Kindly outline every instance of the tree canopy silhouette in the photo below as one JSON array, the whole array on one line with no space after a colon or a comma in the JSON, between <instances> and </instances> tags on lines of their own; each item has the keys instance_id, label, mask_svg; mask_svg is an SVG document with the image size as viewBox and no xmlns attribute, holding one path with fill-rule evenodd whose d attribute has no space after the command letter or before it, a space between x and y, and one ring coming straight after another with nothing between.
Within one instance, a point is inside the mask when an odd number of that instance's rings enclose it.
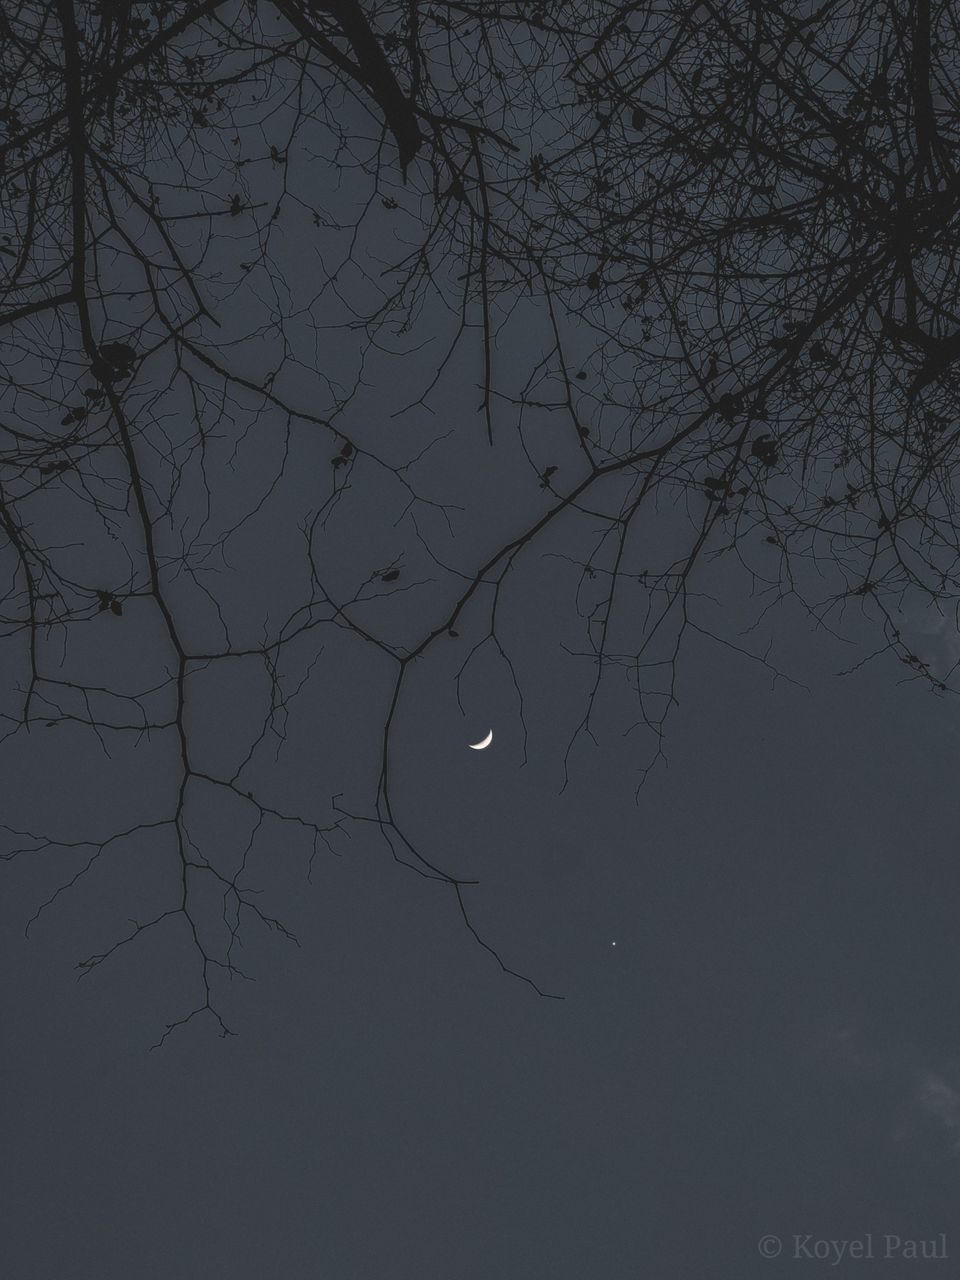
<instances>
[{"instance_id":1,"label":"tree canopy silhouette","mask_svg":"<svg viewBox=\"0 0 960 1280\"><path fill-rule=\"evenodd\" d=\"M471 921L468 886L428 841L407 832L390 753L411 673L449 645L462 646L462 669L492 649L523 696L502 622L517 567L547 552L566 566L561 601L580 638L560 637L587 682L567 761L592 734L600 691L611 681L629 693L655 759L676 688L678 655L691 628L729 644L704 596L733 573L749 585L761 616L789 596L824 626L842 629L852 607L878 627L879 647L940 693L953 673L914 652L899 621L906 609L956 612L958 551L955 480L960 362L957 11L950 3L843 0L796 4L717 0L647 5L578 0L172 2L39 0L7 6L0 20L3 74L0 503L6 746L15 750L49 728L113 752L147 751L160 780L135 819L81 834L7 828L6 858L54 855L63 873L39 911L84 877L109 874L109 854L152 833L175 872L168 898L80 963L86 973L151 931L169 929L197 960L198 998L168 1030L203 1014L226 1033L215 984L237 970L234 946L245 923L288 932L251 889L250 863L267 843L304 839L312 852L371 825L401 862L447 886L468 930L511 972ZM388 683L368 788L324 779L322 803L304 811L276 798L262 760L283 746L288 715L333 634L348 635ZM515 476L509 530L495 546L463 493L437 497L428 482L435 449L472 456L479 439ZM229 765L212 764L192 710L224 667L253 671L269 693L250 697L242 745ZM201 832L205 804L237 804L250 818L250 843L240 850ZM466 384L469 404L452 426L432 427L433 406ZM230 557L250 536L260 549L238 572ZM371 423L370 385L390 401ZM269 596L278 573L297 596Z\"/></svg>"}]
</instances>

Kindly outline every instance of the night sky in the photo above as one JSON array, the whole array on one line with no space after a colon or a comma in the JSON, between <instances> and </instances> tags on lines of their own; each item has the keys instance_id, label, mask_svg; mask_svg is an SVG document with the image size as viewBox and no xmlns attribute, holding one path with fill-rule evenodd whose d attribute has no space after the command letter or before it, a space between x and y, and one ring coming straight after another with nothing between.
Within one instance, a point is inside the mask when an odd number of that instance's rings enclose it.
<instances>
[{"instance_id":1,"label":"night sky","mask_svg":"<svg viewBox=\"0 0 960 1280\"><path fill-rule=\"evenodd\" d=\"M478 922L507 960L565 1000L540 999L470 942L448 893L395 865L377 844L319 860L305 889L303 859L276 845L269 889L301 948L253 937L242 958L258 981L236 984L226 1003L235 1039L194 1024L150 1053L162 1021L183 1011L189 976L169 942L148 944L76 984L71 968L130 884L122 868L21 935L36 900L36 872L14 865L4 908L5 1264L13 1276L546 1276L787 1275L801 1263L760 1259L760 1236L832 1238L932 1237L955 1230L960 1093L955 1034L956 710L882 664L845 679L833 676L849 655L797 621L787 647L792 686L707 643L692 649L663 764L632 800L636 775L620 737L585 755L560 795L562 746L579 708L560 680L529 720L528 764L522 767L518 719L501 683L475 681L461 717L447 681L423 682L406 722L400 766L405 809L459 873L483 881L469 896ZM337 677L362 689L364 673L345 656ZM489 723L497 736L486 754L465 748ZM888 1261L883 1274L907 1277L924 1264Z\"/></svg>"},{"instance_id":2,"label":"night sky","mask_svg":"<svg viewBox=\"0 0 960 1280\"><path fill-rule=\"evenodd\" d=\"M216 199L204 285L220 327L196 328L242 379L225 388L199 360L186 381L159 340L122 393L148 459L164 590L190 653L208 655L186 678L185 724L195 771L185 823L196 849L235 868L275 929L247 920L229 973L215 973L215 1016L194 1011L203 992L185 918L174 914L181 868L168 826L182 767L169 730L126 724L101 736L45 703L0 746L5 854L20 840L28 852L2 865L0 1280L748 1280L807 1274L945 1276L960 1267L960 971L957 941L960 709L945 680L960 654L957 621L890 587L886 640L850 564L880 526L865 490L816 506L845 463L744 451L743 472L772 511L801 471L825 542L801 543L789 592L778 525L744 516L737 555L700 557L663 742L643 719L636 688L663 690L672 640L650 650L651 670L610 659L597 697L586 620L603 585L585 566L643 479L635 458L519 547L498 598L483 584L446 634L452 606L492 555L523 536L589 473L586 438L604 465L703 417L705 443L667 466L630 533L609 653L635 656L647 632L648 577L678 564L719 494L704 490L731 419L700 408L722 385L676 354L697 316L704 363L724 306L685 292L669 324L610 355L611 337L660 322L605 281L566 283L562 375L542 300L501 281L490 353L490 430L479 404L487 375L475 305L454 345L464 264L448 246L381 328L356 322L384 301L388 275L424 231L436 193L414 167L405 183L378 112L348 88L317 96L335 124L305 134L281 161L255 98L209 144L210 184L183 182L169 199L188 249L205 236L182 210ZM171 665L123 469L106 447L87 464L104 489L70 487L82 464L22 503L90 598L41 640L43 670L108 688L100 717L133 716L134 692L158 719L169 715ZM386 750L394 821L423 857L463 883L466 923L451 884L398 863L372 815L397 668L381 645L411 648L434 628L437 638L407 667ZM795 341L777 305L747 300L723 376L748 380ZM284 650L274 686L261 651L311 595L307 545L333 608ZM797 417L766 427L800 436L840 358L825 349L791 384ZM156 338L146 303L108 296L106 337ZM199 876L193 907L223 945L221 889ZM551 98L522 146L548 149L568 125ZM167 907L172 914L88 972L77 967ZM4 635L5 685L26 688L26 649ZM96 366L64 337L64 382L78 387ZM96 609L94 587L128 588L122 610ZM209 433L201 463L192 450L193 412ZM514 146L503 187L528 182ZM815 259L808 311L820 306L822 263ZM170 458L190 456L172 499ZM473 87L456 110L487 110ZM564 271L580 252L574 241L557 252ZM934 675L901 660L906 643ZM443 192L458 219L468 197ZM779 271L788 248L763 249ZM827 522L848 519L846 544Z\"/></svg>"}]
</instances>

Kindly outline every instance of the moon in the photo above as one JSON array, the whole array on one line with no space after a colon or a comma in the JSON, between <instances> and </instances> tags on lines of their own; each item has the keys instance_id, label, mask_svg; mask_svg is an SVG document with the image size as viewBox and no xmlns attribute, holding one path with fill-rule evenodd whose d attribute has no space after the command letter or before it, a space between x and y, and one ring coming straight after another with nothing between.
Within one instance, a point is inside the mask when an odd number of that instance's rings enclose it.
<instances>
[{"instance_id":1,"label":"moon","mask_svg":"<svg viewBox=\"0 0 960 1280\"><path fill-rule=\"evenodd\" d=\"M472 750L478 751L486 749L492 742L493 738L492 728L483 739L477 743L473 744L468 744Z\"/></svg>"}]
</instances>

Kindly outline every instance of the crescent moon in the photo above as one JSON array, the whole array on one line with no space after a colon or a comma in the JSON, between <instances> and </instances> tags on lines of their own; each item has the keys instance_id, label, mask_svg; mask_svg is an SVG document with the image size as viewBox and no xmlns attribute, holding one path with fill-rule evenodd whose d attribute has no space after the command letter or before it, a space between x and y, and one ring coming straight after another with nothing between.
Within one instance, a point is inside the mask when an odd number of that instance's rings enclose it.
<instances>
[{"instance_id":1,"label":"crescent moon","mask_svg":"<svg viewBox=\"0 0 960 1280\"><path fill-rule=\"evenodd\" d=\"M476 750L477 751L485 749L492 743L493 737L493 732L491 728L486 737L476 744L468 744L472 750Z\"/></svg>"}]
</instances>

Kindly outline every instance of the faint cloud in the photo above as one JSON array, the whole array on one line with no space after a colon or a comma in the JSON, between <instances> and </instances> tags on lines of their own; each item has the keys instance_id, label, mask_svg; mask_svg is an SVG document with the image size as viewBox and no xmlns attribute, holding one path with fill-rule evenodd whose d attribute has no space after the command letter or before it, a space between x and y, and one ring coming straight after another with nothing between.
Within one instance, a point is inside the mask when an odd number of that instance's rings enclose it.
<instances>
[{"instance_id":1,"label":"faint cloud","mask_svg":"<svg viewBox=\"0 0 960 1280\"><path fill-rule=\"evenodd\" d=\"M960 662L960 619L955 612L947 614L927 604L924 608L911 609L905 616L901 626L902 633L923 660L927 663L932 674L939 680L945 680L954 672Z\"/></svg>"},{"instance_id":2,"label":"faint cloud","mask_svg":"<svg viewBox=\"0 0 960 1280\"><path fill-rule=\"evenodd\" d=\"M915 1104L919 1111L939 1126L951 1137L953 1149L960 1154L960 1091L940 1074L932 1071L921 1072L916 1089Z\"/></svg>"},{"instance_id":3,"label":"faint cloud","mask_svg":"<svg viewBox=\"0 0 960 1280\"><path fill-rule=\"evenodd\" d=\"M932 1065L930 1056L911 1045L879 1045L852 1024L833 1021L822 1026L813 1042L817 1057L830 1071L877 1090L878 1106L888 1108L891 1137L898 1142L941 1141L945 1136L953 1153L960 1156L960 1073L955 1064L940 1062Z\"/></svg>"}]
</instances>

